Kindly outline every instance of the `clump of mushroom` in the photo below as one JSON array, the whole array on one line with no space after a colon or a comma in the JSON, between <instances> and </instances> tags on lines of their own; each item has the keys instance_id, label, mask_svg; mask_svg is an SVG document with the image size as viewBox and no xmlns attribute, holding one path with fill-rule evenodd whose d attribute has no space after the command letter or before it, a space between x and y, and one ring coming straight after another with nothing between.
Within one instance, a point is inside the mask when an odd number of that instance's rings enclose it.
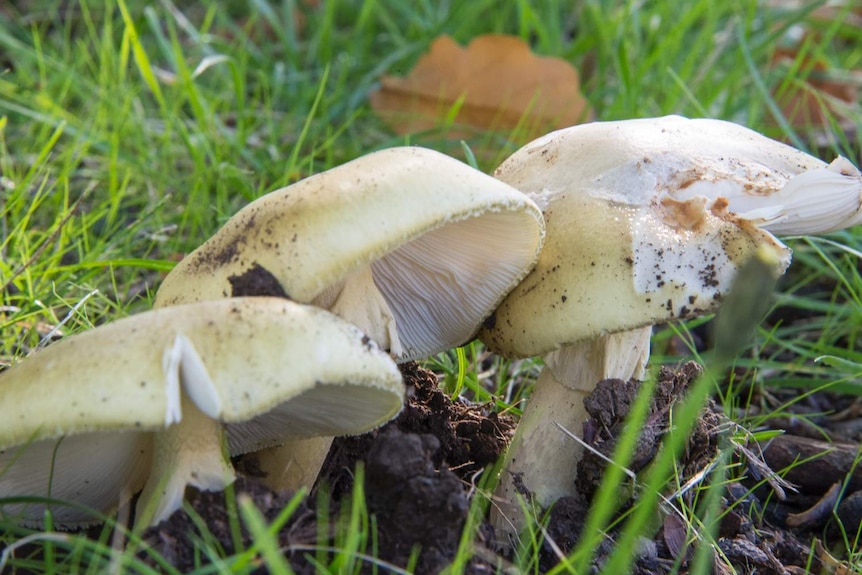
<instances>
[{"instance_id":1,"label":"clump of mushroom","mask_svg":"<svg viewBox=\"0 0 862 575\"><path fill-rule=\"evenodd\" d=\"M515 486L522 483L543 507L575 490L573 475L582 448L554 424L580 435L586 415L582 400L600 379L642 379L648 357L652 324L715 312L739 268L757 249L773 251L776 273L782 273L790 262L790 250L772 234L816 234L840 229L862 222L860 173L849 161L840 157L830 164L740 126L718 120L694 120L672 117L586 124L548 134L517 151L496 170L495 176L528 194L540 205L546 218L547 242L534 270L501 304L479 336L491 349L508 357L544 356L545 364L511 445L497 493L501 506L495 524L509 534L523 526Z\"/></svg>"},{"instance_id":2,"label":"clump of mushroom","mask_svg":"<svg viewBox=\"0 0 862 575\"><path fill-rule=\"evenodd\" d=\"M544 235L544 221L535 203L513 187L441 153L417 147L397 147L370 154L261 197L235 214L215 235L181 261L164 280L156 295L155 307L241 295L277 295L324 308L357 325L398 361L423 358L472 340L481 323L536 262ZM260 466L270 474L270 484L277 488L292 488L313 483L330 443L316 440L300 445L296 442L261 455Z\"/></svg>"},{"instance_id":3,"label":"clump of mushroom","mask_svg":"<svg viewBox=\"0 0 862 575\"><path fill-rule=\"evenodd\" d=\"M46 503L5 502L6 498L25 496L47 497L59 501L50 505L56 526L71 528L99 521L89 510L107 514L143 487L137 510L138 524L160 521L180 506L187 483L203 490L220 490L233 481L234 473L225 452L242 453L292 437L357 434L381 425L400 411L405 390L396 364L357 328L323 310L277 298L238 298L179 306L140 314L63 339L0 373L0 512L5 518L38 525L43 519Z\"/></svg>"}]
</instances>

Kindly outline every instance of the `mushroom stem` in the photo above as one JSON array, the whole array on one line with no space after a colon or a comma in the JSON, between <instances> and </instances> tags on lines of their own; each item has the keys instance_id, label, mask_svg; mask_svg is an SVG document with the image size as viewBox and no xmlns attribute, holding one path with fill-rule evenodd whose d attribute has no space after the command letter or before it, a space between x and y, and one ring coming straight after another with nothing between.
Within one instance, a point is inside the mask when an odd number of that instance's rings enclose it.
<instances>
[{"instance_id":1,"label":"mushroom stem","mask_svg":"<svg viewBox=\"0 0 862 575\"><path fill-rule=\"evenodd\" d=\"M326 309L358 327L383 349L387 350L393 358L398 358L404 351L398 335L395 318L386 300L374 281L371 265L364 265L337 284L325 290L312 301L313 305ZM302 487L312 487L323 464L332 442L332 436L286 440L283 444L265 449L256 458L266 476L264 480L268 486L277 491L295 491Z\"/></svg>"},{"instance_id":2,"label":"mushroom stem","mask_svg":"<svg viewBox=\"0 0 862 575\"><path fill-rule=\"evenodd\" d=\"M374 281L371 264L362 266L339 283L323 292L312 301L312 305L323 308L357 326L378 344L380 348L388 351L393 358L399 358L403 351L396 327L396 320L386 300Z\"/></svg>"},{"instance_id":3,"label":"mushroom stem","mask_svg":"<svg viewBox=\"0 0 862 575\"><path fill-rule=\"evenodd\" d=\"M492 522L499 533L514 537L526 524L520 499L527 492L536 504L546 507L561 497L575 495L576 490L572 471L583 452L583 447L562 431L557 425L581 437L587 416L583 400L594 389L597 382L609 378L629 380L643 378L649 354L651 325L570 344L544 356L545 365L535 385L506 455L505 465L495 495L496 506L492 511Z\"/></svg>"},{"instance_id":4,"label":"mushroom stem","mask_svg":"<svg viewBox=\"0 0 862 575\"><path fill-rule=\"evenodd\" d=\"M333 437L315 437L289 440L279 445L259 451L256 459L260 471L265 474L263 481L271 488L277 491L294 491L302 487L310 487L314 485L332 443Z\"/></svg>"},{"instance_id":5,"label":"mushroom stem","mask_svg":"<svg viewBox=\"0 0 862 575\"><path fill-rule=\"evenodd\" d=\"M136 526L145 527L159 523L181 507L186 485L191 485L200 490L211 491L222 490L235 480L234 471L226 455L227 450L223 448L223 427L220 422L205 415L186 394L182 394L181 404L182 416L181 422L157 433L154 442L153 469L136 505Z\"/></svg>"}]
</instances>

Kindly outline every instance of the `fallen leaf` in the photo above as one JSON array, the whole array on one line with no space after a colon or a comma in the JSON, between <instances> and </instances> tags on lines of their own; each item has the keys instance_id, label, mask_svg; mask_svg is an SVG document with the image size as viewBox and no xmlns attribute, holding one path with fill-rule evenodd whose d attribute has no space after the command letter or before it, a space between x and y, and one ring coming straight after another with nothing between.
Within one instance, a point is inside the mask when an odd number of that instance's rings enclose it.
<instances>
[{"instance_id":1,"label":"fallen leaf","mask_svg":"<svg viewBox=\"0 0 862 575\"><path fill-rule=\"evenodd\" d=\"M688 531L685 523L679 516L674 513L669 513L665 518L663 522L663 535L665 544L668 549L671 556L678 557L685 549L688 536Z\"/></svg>"},{"instance_id":2,"label":"fallen leaf","mask_svg":"<svg viewBox=\"0 0 862 575\"><path fill-rule=\"evenodd\" d=\"M775 67L796 67L810 71L805 78L786 82L784 87L775 91L774 96L784 115L792 126L799 129L829 127L830 117L845 118L847 114L843 109L855 105L859 100L859 92L856 85L830 70L826 63L803 57L802 63L797 62L799 56L795 48L776 50L771 64Z\"/></svg>"},{"instance_id":3,"label":"fallen leaf","mask_svg":"<svg viewBox=\"0 0 862 575\"><path fill-rule=\"evenodd\" d=\"M853 566L846 562L838 559L833 556L822 543L819 539L815 539L815 551L823 566L821 573L831 575L847 575L858 574L857 570L853 569Z\"/></svg>"},{"instance_id":4,"label":"fallen leaf","mask_svg":"<svg viewBox=\"0 0 862 575\"><path fill-rule=\"evenodd\" d=\"M842 0L837 0L814 10L807 16L807 20L790 27L783 40L783 45L776 49L771 59L771 67L779 71L784 70L788 77L774 90L773 95L784 116L793 128L805 132L831 131L831 121L836 120L841 124L848 123L849 111L858 106L859 96L860 72L851 70L837 70L825 59L812 54L801 52L806 44L822 45L824 40L820 31L824 22L830 24L840 18L844 25L858 27L862 21L862 7L855 7ZM799 8L797 0L770 0L767 8L791 14ZM812 24L819 21L820 25Z\"/></svg>"},{"instance_id":5,"label":"fallen leaf","mask_svg":"<svg viewBox=\"0 0 862 575\"><path fill-rule=\"evenodd\" d=\"M589 119L591 115L589 105L580 91L578 72L571 64L559 58L538 56L532 53L526 43L517 37L493 34L476 37L465 49L448 36L438 37L406 77L383 76L380 89L370 94L373 110L399 134L415 133L441 127L449 128L446 134L448 138L458 139L470 136L470 129L511 132L517 129L517 140L527 141L552 130L572 125Z\"/></svg>"}]
</instances>

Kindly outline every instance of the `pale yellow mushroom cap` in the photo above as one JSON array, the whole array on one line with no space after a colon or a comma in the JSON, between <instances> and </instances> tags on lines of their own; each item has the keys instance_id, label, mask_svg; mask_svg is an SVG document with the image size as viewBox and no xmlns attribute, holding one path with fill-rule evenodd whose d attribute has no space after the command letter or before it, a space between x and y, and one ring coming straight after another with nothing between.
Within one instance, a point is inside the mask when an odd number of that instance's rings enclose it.
<instances>
[{"instance_id":1,"label":"pale yellow mushroom cap","mask_svg":"<svg viewBox=\"0 0 862 575\"><path fill-rule=\"evenodd\" d=\"M519 149L496 170L495 176L528 194L543 210L547 228L546 244L535 268L503 302L478 336L492 349L505 355L528 356L543 354L567 344L597 336L714 311L730 285L737 269L761 245L776 252L776 273L782 273L790 261L790 251L770 233L797 234L826 232L857 223L860 217L860 173L843 157L830 164L733 123L670 117L585 124L551 133Z\"/></svg>"},{"instance_id":2,"label":"pale yellow mushroom cap","mask_svg":"<svg viewBox=\"0 0 862 575\"><path fill-rule=\"evenodd\" d=\"M63 339L0 374L0 498L21 495L48 496L50 480L52 496L108 511L135 492L147 480L158 431L184 425L183 395L208 418L225 423L231 453L240 453L295 437L356 434L375 428L399 413L405 395L401 375L393 361L357 328L323 310L277 298L256 297L203 302L143 313ZM59 525L72 525L87 516L65 507L56 516ZM26 511L25 519L35 523L42 519L40 507ZM0 511L13 515L22 508L0 504ZM195 458L196 453L185 451L175 457Z\"/></svg>"},{"instance_id":3,"label":"pale yellow mushroom cap","mask_svg":"<svg viewBox=\"0 0 862 575\"><path fill-rule=\"evenodd\" d=\"M400 361L424 357L467 342L505 294L525 276L538 256L545 230L538 206L514 188L441 153L417 147L399 147L376 152L265 195L236 213L219 232L179 263L165 279L156 296L155 307L255 293L286 296L296 301L331 308L379 341Z\"/></svg>"}]
</instances>

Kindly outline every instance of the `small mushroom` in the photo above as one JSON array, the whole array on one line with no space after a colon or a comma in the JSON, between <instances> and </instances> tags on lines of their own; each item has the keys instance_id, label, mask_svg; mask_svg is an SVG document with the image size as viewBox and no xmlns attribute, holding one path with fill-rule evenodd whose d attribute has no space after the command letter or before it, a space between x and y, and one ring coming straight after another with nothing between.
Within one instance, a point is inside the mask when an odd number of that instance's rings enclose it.
<instances>
[{"instance_id":1,"label":"small mushroom","mask_svg":"<svg viewBox=\"0 0 862 575\"><path fill-rule=\"evenodd\" d=\"M535 263L543 241L544 225L539 208L520 191L444 154L417 147L400 147L378 151L265 195L239 211L215 235L181 261L166 277L156 295L156 308L186 302L265 293L323 307L358 326L399 362L423 358L472 340L481 323ZM261 466L271 473L271 486L290 489L313 481L330 444L317 439L315 450L293 446L261 456ZM298 461L297 453L308 456Z\"/></svg>"},{"instance_id":2,"label":"small mushroom","mask_svg":"<svg viewBox=\"0 0 862 575\"><path fill-rule=\"evenodd\" d=\"M107 514L143 487L136 517L159 522L180 506L187 483L203 490L220 490L233 481L234 472L222 448L236 454L274 444L286 437L355 434L377 427L399 412L405 392L396 364L358 329L324 310L278 298L239 298L179 306L140 314L62 339L0 374L0 513L29 525L42 522L46 503L4 502L4 498L24 496L49 497L71 505L51 504L55 525L69 528L99 521L81 505Z\"/></svg>"},{"instance_id":3,"label":"small mushroom","mask_svg":"<svg viewBox=\"0 0 862 575\"><path fill-rule=\"evenodd\" d=\"M518 150L499 167L494 175L528 194L542 207L547 226L547 241L535 269L504 300L479 336L491 349L508 357L544 356L546 366L539 377L511 445L497 493L503 516L497 516L497 526L508 533L523 526L515 488L522 483L543 507L575 490L573 476L582 448L554 424L580 435L586 415L582 400L602 378L641 379L648 359L651 325L715 312L739 268L758 248L772 251L776 274L783 273L790 261L790 250L771 234L818 234L860 222L860 172L842 157L829 164L740 126L723 121L668 117L586 124L550 133Z\"/></svg>"}]
</instances>

